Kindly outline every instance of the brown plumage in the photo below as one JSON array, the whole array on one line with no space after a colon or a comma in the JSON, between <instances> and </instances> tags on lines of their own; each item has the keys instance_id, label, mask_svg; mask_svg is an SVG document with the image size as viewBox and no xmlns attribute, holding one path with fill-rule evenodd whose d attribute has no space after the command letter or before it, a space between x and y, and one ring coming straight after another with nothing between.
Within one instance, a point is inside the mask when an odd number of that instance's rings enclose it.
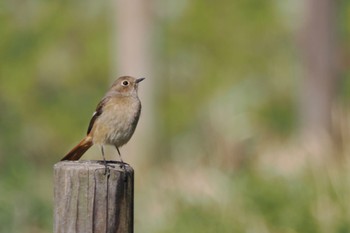
<instances>
[{"instance_id":1,"label":"brown plumage","mask_svg":"<svg viewBox=\"0 0 350 233\"><path fill-rule=\"evenodd\" d=\"M77 145L69 152L65 156L61 161L66 160L79 160L84 153L93 145L92 138L93 137L87 136L81 140L78 145Z\"/></svg>"},{"instance_id":2,"label":"brown plumage","mask_svg":"<svg viewBox=\"0 0 350 233\"><path fill-rule=\"evenodd\" d=\"M105 161L103 146L106 145L112 145L116 148L121 159L119 148L129 141L134 132L138 122L141 111L141 103L138 97L137 91L138 89L138 83L142 81L145 78L136 79L129 76L122 76L113 83L110 89L97 106L96 110L91 118L86 137L81 140L79 144L66 154L62 160L79 160L84 153L93 145L96 144L100 145L103 158Z\"/></svg>"}]
</instances>

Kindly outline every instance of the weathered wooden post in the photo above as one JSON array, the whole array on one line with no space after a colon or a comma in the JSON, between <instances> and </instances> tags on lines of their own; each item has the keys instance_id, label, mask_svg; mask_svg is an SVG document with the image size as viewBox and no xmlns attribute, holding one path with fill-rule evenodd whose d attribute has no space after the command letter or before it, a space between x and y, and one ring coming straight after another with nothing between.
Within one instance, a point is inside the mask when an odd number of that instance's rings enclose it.
<instances>
[{"instance_id":1,"label":"weathered wooden post","mask_svg":"<svg viewBox=\"0 0 350 233\"><path fill-rule=\"evenodd\" d=\"M54 165L54 233L133 233L133 223L134 175L134 171L129 165L125 164L125 169L120 167L120 163L108 161L109 168L107 174L105 174L105 166L100 161L63 161Z\"/></svg>"}]
</instances>

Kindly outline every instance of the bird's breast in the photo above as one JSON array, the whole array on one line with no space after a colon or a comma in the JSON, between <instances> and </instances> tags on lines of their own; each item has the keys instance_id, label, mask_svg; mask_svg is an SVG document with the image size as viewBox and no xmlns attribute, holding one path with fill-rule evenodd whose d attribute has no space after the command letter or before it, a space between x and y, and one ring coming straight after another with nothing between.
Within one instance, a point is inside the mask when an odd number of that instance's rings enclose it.
<instances>
[{"instance_id":1,"label":"bird's breast","mask_svg":"<svg viewBox=\"0 0 350 233\"><path fill-rule=\"evenodd\" d=\"M93 139L94 143L101 144L109 144L114 145L119 147L123 145L129 141L134 132L138 122L140 114L141 108L141 104L138 98L128 97L130 98L112 98L104 107L102 113L96 121L94 125L93 134Z\"/></svg>"}]
</instances>

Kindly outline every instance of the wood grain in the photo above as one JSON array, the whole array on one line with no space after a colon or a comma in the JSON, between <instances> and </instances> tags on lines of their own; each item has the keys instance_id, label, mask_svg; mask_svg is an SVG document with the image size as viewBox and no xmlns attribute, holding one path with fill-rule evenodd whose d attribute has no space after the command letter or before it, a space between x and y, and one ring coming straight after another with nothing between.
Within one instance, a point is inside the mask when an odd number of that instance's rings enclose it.
<instances>
[{"instance_id":1,"label":"wood grain","mask_svg":"<svg viewBox=\"0 0 350 233\"><path fill-rule=\"evenodd\" d=\"M120 164L113 161L108 162L109 172L105 175L105 167L100 161L63 161L54 165L54 233L133 233L133 227L134 171L129 165L125 164L125 169L120 168Z\"/></svg>"}]
</instances>

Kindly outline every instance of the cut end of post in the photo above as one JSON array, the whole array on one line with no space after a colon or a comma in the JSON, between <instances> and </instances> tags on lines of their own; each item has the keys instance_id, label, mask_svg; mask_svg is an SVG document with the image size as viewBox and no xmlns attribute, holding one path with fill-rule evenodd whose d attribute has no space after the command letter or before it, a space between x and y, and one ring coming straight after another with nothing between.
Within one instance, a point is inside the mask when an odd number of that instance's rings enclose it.
<instances>
[{"instance_id":1,"label":"cut end of post","mask_svg":"<svg viewBox=\"0 0 350 233\"><path fill-rule=\"evenodd\" d=\"M79 169L83 168L93 170L105 169L105 165L103 160L84 160L70 161L66 160L68 161L61 161L55 164L54 167L55 170L62 167L67 167L67 169ZM134 171L132 167L128 164L117 161L108 161L107 159L106 163L108 168L115 171L115 172L119 172L134 173Z\"/></svg>"}]
</instances>

